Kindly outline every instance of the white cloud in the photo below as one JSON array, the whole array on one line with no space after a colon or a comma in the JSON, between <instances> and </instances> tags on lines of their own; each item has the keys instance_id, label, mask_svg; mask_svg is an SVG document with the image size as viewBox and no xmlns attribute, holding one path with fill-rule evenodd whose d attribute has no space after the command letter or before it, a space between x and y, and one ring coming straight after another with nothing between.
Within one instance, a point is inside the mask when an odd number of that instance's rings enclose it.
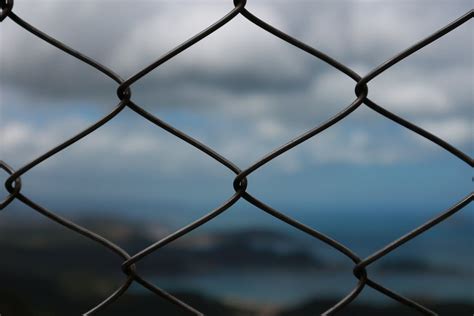
<instances>
[{"instance_id":1,"label":"white cloud","mask_svg":"<svg viewBox=\"0 0 474 316\"><path fill-rule=\"evenodd\" d=\"M414 155L407 152L400 143L394 142L381 142L374 136L365 131L360 130L356 130L343 134L337 131L333 131L326 133L310 142L310 146L308 146L308 154L316 159L315 163L321 164L334 163L344 163L360 165L387 164L391 164L403 161L412 160Z\"/></svg>"},{"instance_id":2,"label":"white cloud","mask_svg":"<svg viewBox=\"0 0 474 316\"><path fill-rule=\"evenodd\" d=\"M263 31L241 17L237 17L230 24L137 83L135 98L157 107L181 106L194 111L201 108L212 109L212 114L226 124L235 119L242 126L241 130L223 131L202 139L211 143L238 162L247 163L346 106L354 99L354 81L335 70L327 68L320 62ZM221 17L232 8L232 3L203 1L196 5L185 2L139 3L135 10L122 11L127 3L99 2L78 7L73 1L47 1L38 8L33 2L21 1L14 7L21 16L77 48L128 74L133 73ZM256 4L249 2L249 6L257 15L309 43L365 71L455 16L465 2L458 1L452 10L445 5L421 6L417 4L376 4L318 2L311 4L301 1L299 5L261 1ZM472 60L461 58L472 49L465 40L470 33L463 30L456 36L398 65L369 83L369 96L388 109L417 120L424 127L453 142L464 143L469 141L473 131L468 119L449 117L467 117L472 111ZM1 29L8 45L2 47L2 86L8 86L8 91L2 91L2 104L25 104L32 100L35 107L38 95L55 101L55 105L83 102L92 91L115 99L114 84L108 85L94 77L95 71L42 43L8 21ZM84 141L77 157L114 151L130 160L158 154L157 160L165 170L177 170L188 163L189 157L174 139L165 140L147 132L129 131L130 125L123 130L108 127ZM349 128L347 133L339 132L317 140L313 149L303 154L319 163L341 162L356 163L390 163L404 160L403 148L376 142L382 133L369 133ZM74 131L86 126L86 121L79 117L65 117L63 123L41 126L6 115L1 130L3 156L15 155L21 161L44 151ZM297 155L286 161L288 170L296 170L305 158ZM440 61L453 59L452 63L437 62L437 52L441 52ZM61 21L68 21L68 27L59 27ZM419 17L420 6L427 14ZM198 129L209 128L203 124Z\"/></svg>"},{"instance_id":3,"label":"white cloud","mask_svg":"<svg viewBox=\"0 0 474 316\"><path fill-rule=\"evenodd\" d=\"M264 119L258 122L256 128L258 136L259 134L262 138L270 140L278 139L280 137L288 135L288 131L283 125L276 122L277 121L266 119Z\"/></svg>"},{"instance_id":4,"label":"white cloud","mask_svg":"<svg viewBox=\"0 0 474 316\"><path fill-rule=\"evenodd\" d=\"M473 122L467 118L448 118L444 120L433 120L423 121L419 124L427 130L441 138L449 142L456 144L463 144L474 141L474 135Z\"/></svg>"},{"instance_id":5,"label":"white cloud","mask_svg":"<svg viewBox=\"0 0 474 316\"><path fill-rule=\"evenodd\" d=\"M258 76L263 78L278 75L291 78L295 78L305 73L306 68L302 58L295 58L295 50L262 30L257 28L242 17L237 16L225 26L193 46L153 73L153 77L155 73L166 72L166 78L183 77L190 73L199 73L206 77L213 76L218 77L224 73L227 78L232 78L232 74L243 74L247 73L251 76ZM207 3L197 7L186 4L166 6L156 14L136 23L129 33L123 35L127 38L127 44L117 49L111 57L111 63L125 69L128 74L134 73L155 60L160 56L182 43L224 16L230 9L227 3L211 4ZM284 25L281 13L275 11L270 7L266 6L265 11L268 16Z\"/></svg>"},{"instance_id":6,"label":"white cloud","mask_svg":"<svg viewBox=\"0 0 474 316\"><path fill-rule=\"evenodd\" d=\"M30 128L25 124L21 122L8 122L4 127L0 129L2 137L0 145L5 150L10 150L15 149L15 147L20 145L26 142L31 135L32 134Z\"/></svg>"},{"instance_id":7,"label":"white cloud","mask_svg":"<svg viewBox=\"0 0 474 316\"><path fill-rule=\"evenodd\" d=\"M387 100L383 103L389 104L390 108L398 112L412 114L423 114L427 113L434 114L444 114L450 111L450 104L446 93L427 83L401 81L403 82L394 82L384 91L378 91L375 93L384 96L379 98L382 100Z\"/></svg>"},{"instance_id":8,"label":"white cloud","mask_svg":"<svg viewBox=\"0 0 474 316\"><path fill-rule=\"evenodd\" d=\"M389 70L369 83L369 97L380 105L410 118L424 118L443 117L447 115L464 114L468 114L473 101L472 88L470 82L472 82L472 64L462 68L456 67L439 68L427 69L419 65L409 63Z\"/></svg>"}]
</instances>

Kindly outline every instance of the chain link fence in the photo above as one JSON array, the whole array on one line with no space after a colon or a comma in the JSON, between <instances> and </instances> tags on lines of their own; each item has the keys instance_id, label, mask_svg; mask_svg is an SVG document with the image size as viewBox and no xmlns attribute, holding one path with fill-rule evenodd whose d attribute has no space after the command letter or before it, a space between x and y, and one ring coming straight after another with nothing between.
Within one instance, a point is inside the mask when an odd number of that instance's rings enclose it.
<instances>
[{"instance_id":1,"label":"chain link fence","mask_svg":"<svg viewBox=\"0 0 474 316\"><path fill-rule=\"evenodd\" d=\"M392 121L431 141L472 167L474 166L474 160L467 154L445 141L377 104L368 98L369 91L368 83L394 65L467 22L474 17L474 9L468 12L454 21L386 61L363 76L333 58L266 23L246 9L246 0L234 0L234 8L219 20L193 37L173 49L128 79L123 79L112 70L41 31L14 13L14 0L1 0L0 22L7 18L45 42L91 66L117 83L117 92L118 102L113 110L89 127L40 156L17 170L12 169L6 162L0 160L0 168L10 175L4 185L9 194L0 202L0 209L4 209L15 199L21 202L42 215L72 231L96 242L123 259L121 268L125 276L122 285L108 297L83 314L94 315L114 302L125 293L134 282L181 308L185 314L203 315L204 314L142 277L139 272L139 262L147 256L215 218L227 210L239 200L243 199L270 215L332 247L354 263L353 273L356 279L356 284L351 292L328 308L322 315L335 315L359 296L367 285L382 294L425 315L438 315L435 311L393 291L369 277L368 268L372 264L393 251L456 213L473 201L474 193L469 194L439 215L367 257L363 259L346 246L315 229L293 219L255 197L247 190L247 177L257 170L279 156L336 124L360 107L365 106ZM263 30L321 60L353 79L355 83L355 100L344 109L320 125L311 129L271 152L250 166L242 168L209 147L146 111L132 100L132 86L150 72L219 29L239 14ZM187 225L135 254L130 254L109 240L49 210L32 200L21 192L22 184L21 177L43 162L105 125L127 107L155 125L201 151L230 170L236 175L232 184L235 192L227 201L197 220Z\"/></svg>"}]
</instances>

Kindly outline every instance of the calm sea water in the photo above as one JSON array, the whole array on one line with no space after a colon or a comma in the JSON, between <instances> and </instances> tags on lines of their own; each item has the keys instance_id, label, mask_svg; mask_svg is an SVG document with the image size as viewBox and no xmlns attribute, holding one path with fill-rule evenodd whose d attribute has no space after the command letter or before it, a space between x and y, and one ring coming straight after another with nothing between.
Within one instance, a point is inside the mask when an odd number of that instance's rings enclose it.
<instances>
[{"instance_id":1,"label":"calm sea water","mask_svg":"<svg viewBox=\"0 0 474 316\"><path fill-rule=\"evenodd\" d=\"M441 225L401 247L368 269L371 277L395 291L413 298L421 298L425 300L446 301L461 301L474 303L474 231L472 225L472 214L464 214ZM168 276L156 276L153 281L163 289L179 291L194 291L214 296L228 301L254 304L287 305L296 304L308 299L343 297L357 284L352 274L352 266L351 261L324 244L290 229L290 234L296 239L300 238L303 247L325 262L333 262L335 266L343 265L337 269L313 270L279 270L269 269L210 271L206 273ZM360 230L356 223L350 222L336 224L328 220L324 221L308 220L313 227L319 225L323 231L330 232L353 249L362 257L367 256L388 243L426 221L430 217L425 214L412 214L403 220L399 218L386 218L375 216L369 219L361 218L359 221L373 223L379 221L383 224L370 226L365 230ZM390 260L407 260L412 260L427 265L432 268L427 270L419 269L381 270L376 267ZM370 289L366 289L360 300L375 303L391 302L386 297Z\"/></svg>"},{"instance_id":2,"label":"calm sea water","mask_svg":"<svg viewBox=\"0 0 474 316\"><path fill-rule=\"evenodd\" d=\"M240 302L248 304L265 304L282 306L296 304L307 299L343 297L357 284L350 271L334 273L327 272L319 273L274 271L270 272L260 271L232 271L193 276L155 277L155 283L165 289L180 291L192 291L208 294L232 302ZM461 301L474 303L474 277L465 275L447 276L405 274L401 273L381 276L374 273L374 278L394 290L398 292L409 296L438 301ZM366 289L359 300L374 303L387 302L387 298L371 289Z\"/></svg>"}]
</instances>

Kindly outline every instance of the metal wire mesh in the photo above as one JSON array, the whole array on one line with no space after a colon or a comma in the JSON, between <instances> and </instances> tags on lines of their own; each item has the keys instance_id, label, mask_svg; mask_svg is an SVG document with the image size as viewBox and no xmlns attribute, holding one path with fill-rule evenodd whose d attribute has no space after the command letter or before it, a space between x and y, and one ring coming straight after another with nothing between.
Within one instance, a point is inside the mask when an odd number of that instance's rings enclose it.
<instances>
[{"instance_id":1,"label":"metal wire mesh","mask_svg":"<svg viewBox=\"0 0 474 316\"><path fill-rule=\"evenodd\" d=\"M247 189L247 177L260 168L274 159L339 122L363 105L392 121L433 142L470 166L474 167L474 160L467 154L445 141L414 124L388 111L368 98L368 83L394 65L404 59L470 20L474 15L473 9L454 21L386 61L363 76L324 53L292 37L261 20L246 9L246 0L234 0L234 8L218 21L185 42L176 47L131 77L125 80L113 71L89 57L77 51L36 28L13 12L14 0L1 0L0 22L8 17L20 27L53 46L100 71L118 84L117 93L119 101L113 110L89 127L76 135L53 148L17 170L12 169L6 162L0 160L0 168L9 174L4 186L9 193L0 203L0 209L3 209L16 199L42 215L72 231L96 242L123 259L121 268L125 276L123 283L116 291L88 311L83 315L94 315L115 301L124 294L134 281L150 291L176 305L189 314L204 315L199 311L153 284L140 276L137 265L145 257L210 221L224 212L239 200L243 199L268 214L325 243L350 259L354 264L353 273L357 281L353 290L325 311L322 315L334 315L356 299L367 285L384 295L425 315L437 315L435 311L389 289L369 277L368 267L375 262L459 211L473 201L474 194L470 193L444 212L365 258L360 257L350 249L339 242L313 228L301 223L254 197ZM322 124L311 129L269 153L244 170L211 148L146 111L132 100L131 88L133 84L155 69L217 30L234 18L239 14L265 31L325 62L354 80L356 97L352 103ZM109 240L49 210L35 202L21 192L21 176L27 173L40 164L81 139L89 135L114 118L127 107L145 119L201 151L236 174L233 184L235 192L227 201L200 218L133 255L128 253L120 247Z\"/></svg>"}]
</instances>

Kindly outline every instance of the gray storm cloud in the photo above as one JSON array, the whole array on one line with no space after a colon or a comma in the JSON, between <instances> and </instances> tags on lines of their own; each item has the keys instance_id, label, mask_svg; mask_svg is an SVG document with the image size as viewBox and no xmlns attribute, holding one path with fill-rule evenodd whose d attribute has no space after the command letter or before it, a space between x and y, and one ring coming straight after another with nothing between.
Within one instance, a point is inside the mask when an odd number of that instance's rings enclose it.
<instances>
[{"instance_id":1,"label":"gray storm cloud","mask_svg":"<svg viewBox=\"0 0 474 316\"><path fill-rule=\"evenodd\" d=\"M239 16L226 26L157 69L133 85L133 100L244 167L347 106L354 98L354 81L320 61L272 36ZM178 209L184 191L193 208L198 208L199 202L216 206L222 197L233 193L230 183L235 176L216 162L126 109L113 120L88 137L28 172L22 191L65 209L93 205L92 209L130 207L154 210L162 204ZM355 200L366 207L368 192L378 192L377 198L392 200L397 189L411 195L407 202L430 195L434 201L444 192L472 185L470 178L462 183L457 172L465 172L459 161L446 159L438 172L424 162L450 156L445 151L362 106L342 122L275 160L251 177L253 188L269 188L268 196L278 199L297 195L295 183L306 183L307 196L301 196L301 201L313 201L315 191L321 201L340 193L341 186L362 191ZM6 19L0 26L0 158L17 168L88 126L116 104L116 84L94 69L46 44ZM111 68L124 77L131 75L232 10L232 1L134 1L132 8L129 1L16 0L14 11L33 25ZM262 19L330 55L363 74L471 9L473 1L282 1L248 0L247 8ZM390 69L369 83L369 98L447 140L472 155L474 149L472 140L473 22L469 22ZM415 170L423 170L425 184L407 180ZM437 183L442 174L450 179Z\"/></svg>"},{"instance_id":2,"label":"gray storm cloud","mask_svg":"<svg viewBox=\"0 0 474 316\"><path fill-rule=\"evenodd\" d=\"M354 98L353 81L320 61L290 46L253 25L242 17L238 17L223 28L154 71L133 86L134 100L149 109L176 109L197 111L204 116L210 111L224 120L241 120L242 130L252 131L255 142L247 146L249 151L263 143L275 145L320 122L349 104ZM221 17L233 7L231 2L203 1L193 3L182 1L138 2L131 10L126 2L106 1L85 1L79 5L74 1L45 1L40 4L27 0L15 2L15 12L32 24L117 71L126 78ZM336 3L328 1L286 3L282 1L249 1L248 9L277 27L326 52L363 74L382 62L470 9L471 1L439 1L428 6L423 3L358 1ZM369 84L369 96L379 103L459 145L467 146L472 113L473 33L471 23L467 24L394 67ZM60 108L85 103L108 108L117 102L115 94L116 84L95 70L37 39L7 19L0 29L2 38L0 83L2 88L2 106L5 117L15 111L3 104L21 105L23 110L34 107ZM21 122L14 128L8 129L11 119L3 122L4 134L3 148L13 148L21 128L35 123ZM230 131L222 131L223 136L207 140L237 155L235 147L228 143ZM369 120L384 120L361 110L346 127ZM367 153L372 152L356 141L354 146ZM250 138L245 133L233 131L233 136ZM243 144L239 150L246 152Z\"/></svg>"},{"instance_id":3,"label":"gray storm cloud","mask_svg":"<svg viewBox=\"0 0 474 316\"><path fill-rule=\"evenodd\" d=\"M187 2L141 2L130 10L124 2L100 1L81 4L65 1L46 1L40 6L31 1L19 1L15 5L15 12L43 30L110 67L126 78L221 17L232 8L231 3L202 1L191 5ZM168 102L160 105L164 106L182 103L180 98L189 99L186 91L194 92L196 87L205 91L220 90L227 94L265 92L269 95L276 92L297 91L303 95L322 74L334 71L320 62L266 33L240 16L220 30L153 72L137 85L151 102L156 95L166 94ZM471 7L471 1L438 2L432 5L385 2L358 1L335 4L326 1L302 2L295 5L282 2L249 1L249 9L271 23L347 64L367 71L455 18ZM61 99L96 97L108 98L115 85L94 70L37 39L7 20L2 26L2 86L24 93L49 99ZM404 62L409 63L413 73L427 76L427 82L433 76L441 76L448 69L466 69L457 73L459 79L469 83L472 67L472 28L466 25ZM450 93L452 80L446 80L446 93ZM396 73L399 66L387 73Z\"/></svg>"}]
</instances>

